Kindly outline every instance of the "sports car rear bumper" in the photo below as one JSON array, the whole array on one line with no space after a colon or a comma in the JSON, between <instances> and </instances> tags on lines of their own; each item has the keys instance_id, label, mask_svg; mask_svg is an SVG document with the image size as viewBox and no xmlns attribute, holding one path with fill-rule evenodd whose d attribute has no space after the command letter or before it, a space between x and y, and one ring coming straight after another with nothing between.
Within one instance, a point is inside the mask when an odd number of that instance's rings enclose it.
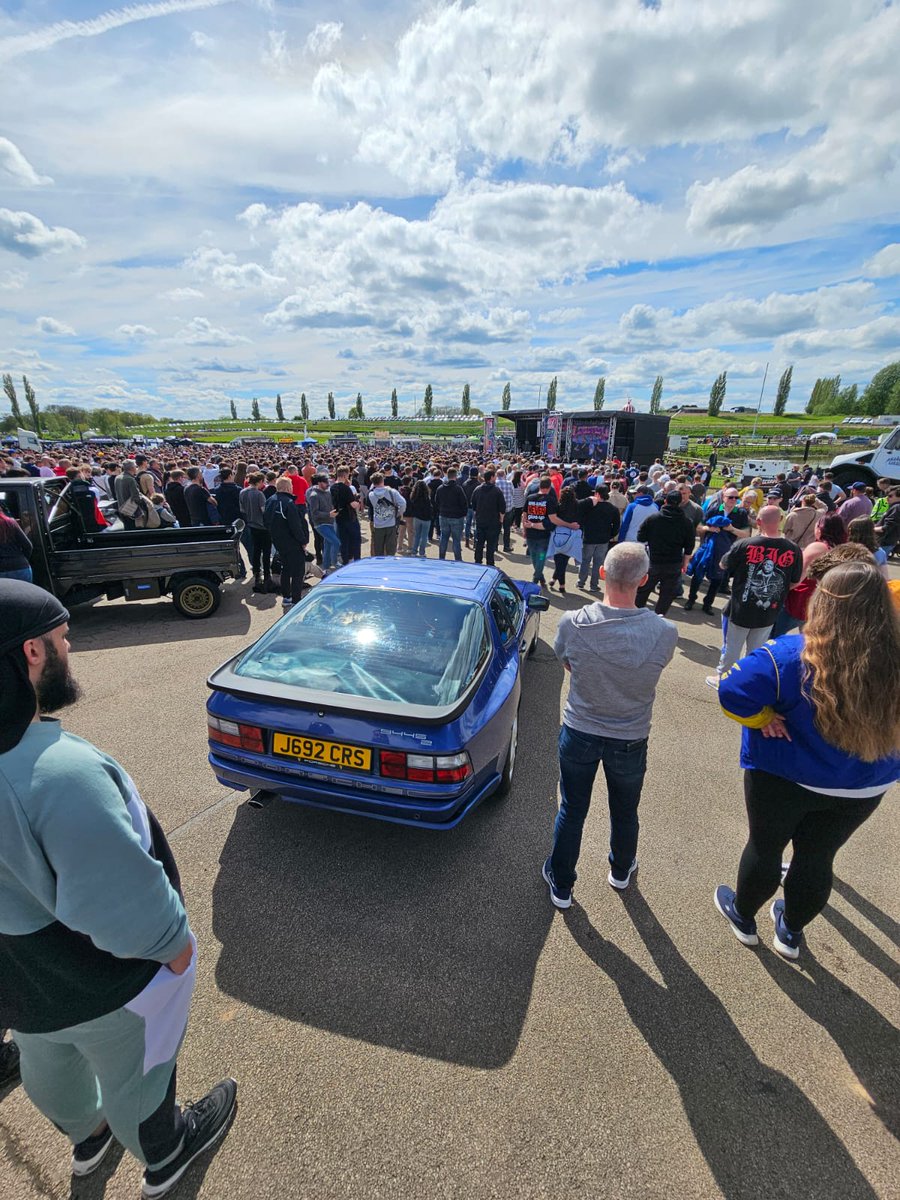
<instances>
[{"instance_id":1,"label":"sports car rear bumper","mask_svg":"<svg viewBox=\"0 0 900 1200\"><path fill-rule=\"evenodd\" d=\"M356 787L340 787L319 780L288 777L280 771L268 768L261 764L237 763L211 750L209 754L209 762L219 782L226 786L243 790L262 790L274 793L289 802L423 828L442 830L454 828L474 808L495 790L500 780L499 773L483 773L465 788L446 798L421 798L414 795L402 796L384 789L379 780L368 778Z\"/></svg>"}]
</instances>

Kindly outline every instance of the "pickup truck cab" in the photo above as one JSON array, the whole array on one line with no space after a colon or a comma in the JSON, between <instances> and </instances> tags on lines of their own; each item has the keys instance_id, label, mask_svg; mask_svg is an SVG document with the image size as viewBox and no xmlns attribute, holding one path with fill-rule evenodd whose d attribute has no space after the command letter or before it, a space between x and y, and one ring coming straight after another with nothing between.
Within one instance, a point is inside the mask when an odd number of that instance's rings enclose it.
<instances>
[{"instance_id":1,"label":"pickup truck cab","mask_svg":"<svg viewBox=\"0 0 900 1200\"><path fill-rule=\"evenodd\" d=\"M146 530L99 529L78 503L67 500L67 480L58 478L0 478L0 507L19 522L34 546L31 564L35 581L69 606L90 602L98 598L136 600L170 595L177 610L188 619L209 617L220 606L222 582L242 574L239 543L243 522L237 521L233 527L161 528Z\"/></svg>"},{"instance_id":2,"label":"pickup truck cab","mask_svg":"<svg viewBox=\"0 0 900 1200\"><path fill-rule=\"evenodd\" d=\"M893 484L900 483L900 424L885 435L876 448L854 453L839 455L834 458L831 464L835 482L844 489L858 481L874 486L879 478L888 478Z\"/></svg>"}]
</instances>

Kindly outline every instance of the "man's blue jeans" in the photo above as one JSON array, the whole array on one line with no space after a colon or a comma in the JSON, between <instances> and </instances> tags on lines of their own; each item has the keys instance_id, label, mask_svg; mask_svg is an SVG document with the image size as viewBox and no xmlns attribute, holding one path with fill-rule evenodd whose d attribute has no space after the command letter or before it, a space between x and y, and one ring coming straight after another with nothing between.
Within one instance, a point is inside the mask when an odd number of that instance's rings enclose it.
<instances>
[{"instance_id":1,"label":"man's blue jeans","mask_svg":"<svg viewBox=\"0 0 900 1200\"><path fill-rule=\"evenodd\" d=\"M465 538L468 542L471 537L475 514L474 508L468 508L465 520Z\"/></svg>"},{"instance_id":2,"label":"man's blue jeans","mask_svg":"<svg viewBox=\"0 0 900 1200\"><path fill-rule=\"evenodd\" d=\"M315 527L322 539L322 570L328 570L337 566L341 547L341 542L335 526L322 524Z\"/></svg>"},{"instance_id":3,"label":"man's blue jeans","mask_svg":"<svg viewBox=\"0 0 900 1200\"><path fill-rule=\"evenodd\" d=\"M580 852L583 827L589 810L593 786L599 765L603 764L607 787L611 831L609 861L623 873L629 870L636 856L639 829L638 808L646 768L647 738L629 741L584 733L573 729L564 724L560 730L559 749L561 803L556 819L550 868L556 885L563 890L572 889L577 877L576 866Z\"/></svg>"},{"instance_id":4,"label":"man's blue jeans","mask_svg":"<svg viewBox=\"0 0 900 1200\"><path fill-rule=\"evenodd\" d=\"M465 519L461 517L457 518L453 517L440 516L439 558L445 559L449 540L452 536L454 555L457 561L462 561L462 538Z\"/></svg>"},{"instance_id":5,"label":"man's blue jeans","mask_svg":"<svg viewBox=\"0 0 900 1200\"><path fill-rule=\"evenodd\" d=\"M536 538L528 537L526 541L527 551L533 567L533 582L545 583L543 572L550 541L549 533L545 538Z\"/></svg>"}]
</instances>

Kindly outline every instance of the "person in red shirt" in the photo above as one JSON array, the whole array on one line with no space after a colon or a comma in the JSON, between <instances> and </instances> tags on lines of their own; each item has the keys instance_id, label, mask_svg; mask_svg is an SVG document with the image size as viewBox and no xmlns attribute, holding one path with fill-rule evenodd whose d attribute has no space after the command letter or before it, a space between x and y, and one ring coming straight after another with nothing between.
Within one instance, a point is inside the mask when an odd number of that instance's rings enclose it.
<instances>
[{"instance_id":1,"label":"person in red shirt","mask_svg":"<svg viewBox=\"0 0 900 1200\"><path fill-rule=\"evenodd\" d=\"M558 500L560 496L563 480L563 476L558 465L554 465L550 471L551 482Z\"/></svg>"},{"instance_id":2,"label":"person in red shirt","mask_svg":"<svg viewBox=\"0 0 900 1200\"><path fill-rule=\"evenodd\" d=\"M285 475L290 479L292 490L294 495L295 503L302 506L306 505L306 494L309 486L308 482L303 475L299 473L296 465L290 465L285 470Z\"/></svg>"}]
</instances>

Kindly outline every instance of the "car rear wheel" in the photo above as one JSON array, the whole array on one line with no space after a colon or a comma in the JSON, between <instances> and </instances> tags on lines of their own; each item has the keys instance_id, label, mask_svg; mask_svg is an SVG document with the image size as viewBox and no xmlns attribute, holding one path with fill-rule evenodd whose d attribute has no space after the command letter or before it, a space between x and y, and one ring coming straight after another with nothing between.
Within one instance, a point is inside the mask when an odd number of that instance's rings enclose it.
<instances>
[{"instance_id":1,"label":"car rear wheel","mask_svg":"<svg viewBox=\"0 0 900 1200\"><path fill-rule=\"evenodd\" d=\"M218 585L203 576L190 576L178 581L173 590L173 602L179 613L188 619L203 619L213 614L217 609L221 601L221 591Z\"/></svg>"},{"instance_id":2,"label":"car rear wheel","mask_svg":"<svg viewBox=\"0 0 900 1200\"><path fill-rule=\"evenodd\" d=\"M512 787L517 755L518 727L518 714L513 722L510 741L500 782L494 794L499 797L506 797L510 792Z\"/></svg>"}]
</instances>

